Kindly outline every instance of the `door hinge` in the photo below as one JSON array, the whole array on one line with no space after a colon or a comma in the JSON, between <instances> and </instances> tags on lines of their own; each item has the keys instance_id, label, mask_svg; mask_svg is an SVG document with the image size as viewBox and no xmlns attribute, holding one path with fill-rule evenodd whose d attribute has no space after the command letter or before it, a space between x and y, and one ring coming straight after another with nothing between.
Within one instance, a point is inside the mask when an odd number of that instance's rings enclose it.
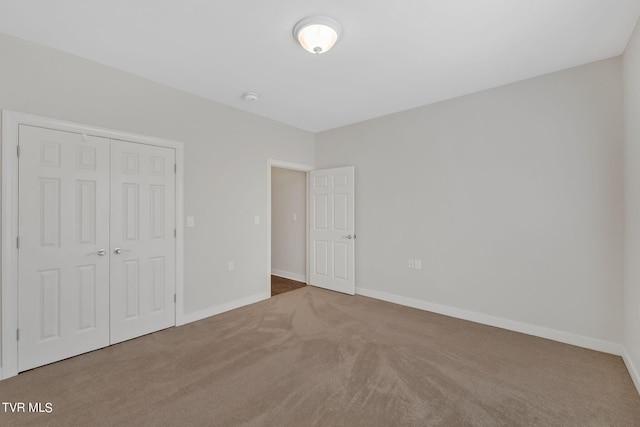
<instances>
[{"instance_id":1,"label":"door hinge","mask_svg":"<svg viewBox=\"0 0 640 427\"><path fill-rule=\"evenodd\" d=\"M178 302L177 301L177 296L178 295L174 294L174 303Z\"/></svg>"},{"instance_id":2,"label":"door hinge","mask_svg":"<svg viewBox=\"0 0 640 427\"><path fill-rule=\"evenodd\" d=\"M19 249L20 249L20 244L19 235L16 239L16 248Z\"/></svg>"},{"instance_id":3,"label":"door hinge","mask_svg":"<svg viewBox=\"0 0 640 427\"><path fill-rule=\"evenodd\" d=\"M21 146L17 145L17 157L20 157L20 147Z\"/></svg>"},{"instance_id":4,"label":"door hinge","mask_svg":"<svg viewBox=\"0 0 640 427\"><path fill-rule=\"evenodd\" d=\"M174 238L178 237L177 236L177 229L174 228Z\"/></svg>"},{"instance_id":5,"label":"door hinge","mask_svg":"<svg viewBox=\"0 0 640 427\"><path fill-rule=\"evenodd\" d=\"M174 164L174 173L177 173L177 164Z\"/></svg>"},{"instance_id":6,"label":"door hinge","mask_svg":"<svg viewBox=\"0 0 640 427\"><path fill-rule=\"evenodd\" d=\"M16 341L19 341L19 327L16 331Z\"/></svg>"}]
</instances>

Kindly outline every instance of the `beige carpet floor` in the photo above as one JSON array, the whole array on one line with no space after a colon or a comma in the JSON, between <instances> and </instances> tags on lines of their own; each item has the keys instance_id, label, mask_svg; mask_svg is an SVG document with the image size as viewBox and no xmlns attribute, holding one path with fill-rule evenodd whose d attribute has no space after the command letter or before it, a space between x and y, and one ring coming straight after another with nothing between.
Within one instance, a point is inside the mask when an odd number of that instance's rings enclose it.
<instances>
[{"instance_id":1,"label":"beige carpet floor","mask_svg":"<svg viewBox=\"0 0 640 427\"><path fill-rule=\"evenodd\" d=\"M351 297L307 286L268 300L181 327L173 328L40 368L0 382L0 400L4 402L51 402L53 412L6 414L0 406L0 426L33 425L70 426L508 426L640 426L640 400L621 358L546 340L357 296Z\"/></svg>"}]
</instances>

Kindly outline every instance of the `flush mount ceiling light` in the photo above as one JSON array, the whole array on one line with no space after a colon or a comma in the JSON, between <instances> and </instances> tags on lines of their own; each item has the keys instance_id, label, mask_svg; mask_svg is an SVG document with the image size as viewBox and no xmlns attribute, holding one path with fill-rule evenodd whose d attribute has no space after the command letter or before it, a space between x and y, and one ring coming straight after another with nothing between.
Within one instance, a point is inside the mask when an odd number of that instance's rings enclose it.
<instances>
[{"instance_id":1,"label":"flush mount ceiling light","mask_svg":"<svg viewBox=\"0 0 640 427\"><path fill-rule=\"evenodd\" d=\"M331 18L323 16L315 16L301 20L294 26L293 33L294 38L298 41L303 48L311 53L318 54L326 52L331 49L338 40L342 32L342 28L338 22Z\"/></svg>"}]
</instances>

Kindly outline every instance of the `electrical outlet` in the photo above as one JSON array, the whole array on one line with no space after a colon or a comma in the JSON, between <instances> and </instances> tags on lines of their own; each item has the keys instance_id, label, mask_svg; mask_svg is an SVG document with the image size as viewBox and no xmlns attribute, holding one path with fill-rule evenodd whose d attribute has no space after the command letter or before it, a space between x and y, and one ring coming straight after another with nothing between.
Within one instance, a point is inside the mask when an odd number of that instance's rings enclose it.
<instances>
[{"instance_id":1,"label":"electrical outlet","mask_svg":"<svg viewBox=\"0 0 640 427\"><path fill-rule=\"evenodd\" d=\"M188 216L187 219L187 227L194 227L195 225L195 221L193 216Z\"/></svg>"},{"instance_id":2,"label":"electrical outlet","mask_svg":"<svg viewBox=\"0 0 640 427\"><path fill-rule=\"evenodd\" d=\"M296 222L297 222L297 215L295 214L293 214L293 221Z\"/></svg>"},{"instance_id":3,"label":"electrical outlet","mask_svg":"<svg viewBox=\"0 0 640 427\"><path fill-rule=\"evenodd\" d=\"M409 269L413 269L415 268L414 265L415 265L414 263L414 259L409 259L408 262L408 267Z\"/></svg>"},{"instance_id":4,"label":"electrical outlet","mask_svg":"<svg viewBox=\"0 0 640 427\"><path fill-rule=\"evenodd\" d=\"M422 263L421 259L415 259L414 262L414 268L417 270L421 270L422 268Z\"/></svg>"},{"instance_id":5,"label":"electrical outlet","mask_svg":"<svg viewBox=\"0 0 640 427\"><path fill-rule=\"evenodd\" d=\"M230 271L234 270L234 261L228 261L228 270Z\"/></svg>"}]
</instances>

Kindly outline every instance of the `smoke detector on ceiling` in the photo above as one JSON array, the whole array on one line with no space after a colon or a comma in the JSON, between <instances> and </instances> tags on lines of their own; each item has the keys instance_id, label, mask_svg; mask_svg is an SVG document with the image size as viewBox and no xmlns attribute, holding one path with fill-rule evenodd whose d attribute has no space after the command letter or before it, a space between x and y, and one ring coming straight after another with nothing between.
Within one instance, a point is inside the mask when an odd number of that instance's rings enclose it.
<instances>
[{"instance_id":1,"label":"smoke detector on ceiling","mask_svg":"<svg viewBox=\"0 0 640 427\"><path fill-rule=\"evenodd\" d=\"M245 101L254 102L258 100L258 94L254 92L244 92L242 95L242 97Z\"/></svg>"}]
</instances>

